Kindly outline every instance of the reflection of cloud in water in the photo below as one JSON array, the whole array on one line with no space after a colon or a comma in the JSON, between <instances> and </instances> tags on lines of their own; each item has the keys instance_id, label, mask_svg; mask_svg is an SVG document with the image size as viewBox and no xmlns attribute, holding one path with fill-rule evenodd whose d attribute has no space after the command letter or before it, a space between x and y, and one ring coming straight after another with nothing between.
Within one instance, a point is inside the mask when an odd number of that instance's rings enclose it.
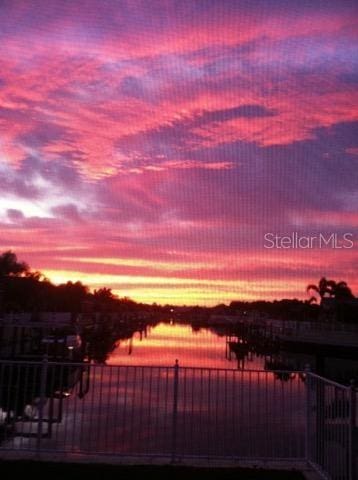
<instances>
[{"instance_id":1,"label":"reflection of cloud in water","mask_svg":"<svg viewBox=\"0 0 358 480\"><path fill-rule=\"evenodd\" d=\"M148 335L140 339L137 333L132 340L131 353L129 356L130 346L130 340L120 341L117 347L111 354L107 362L109 365L139 365L173 365L177 358L181 366L213 367L211 368L236 368L238 362L234 359L230 362L225 358L226 336L220 336L213 331L206 329L202 329L198 331L194 331L190 325L184 325L159 323L160 324L148 330ZM251 359L246 359L247 364L247 368L256 369L263 369L263 359L254 357Z\"/></svg>"},{"instance_id":2,"label":"reflection of cloud in water","mask_svg":"<svg viewBox=\"0 0 358 480\"><path fill-rule=\"evenodd\" d=\"M305 392L304 385L298 376L290 382L275 381L273 372L245 372L234 370L218 370L179 368L177 416L177 453L183 455L268 456L279 457L303 455L303 448L305 421ZM102 366L91 366L90 375L90 390L81 400L78 395L79 385L70 397L63 400L63 414L61 422L53 425L51 437L42 439L43 449L70 452L120 454L171 454L174 395L174 368ZM9 443L9 447L36 448L36 437L23 441L18 438ZM50 402L46 402L44 418L48 418ZM36 432L36 423L31 431Z\"/></svg>"}]
</instances>

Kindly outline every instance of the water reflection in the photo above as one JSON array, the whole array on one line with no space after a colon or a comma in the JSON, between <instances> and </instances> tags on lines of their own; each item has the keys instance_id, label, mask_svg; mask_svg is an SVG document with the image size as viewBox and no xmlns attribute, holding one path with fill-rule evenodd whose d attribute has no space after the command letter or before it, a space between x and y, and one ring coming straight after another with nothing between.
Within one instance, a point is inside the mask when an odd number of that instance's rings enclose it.
<instances>
[{"instance_id":1,"label":"water reflection","mask_svg":"<svg viewBox=\"0 0 358 480\"><path fill-rule=\"evenodd\" d=\"M217 325L208 326L205 321L190 319L185 324L181 319L178 324L173 321L164 321L157 317L123 319L117 315L97 314L82 325L69 325L65 327L50 327L31 323L24 325L4 325L0 329L0 358L25 361L40 361L45 353L50 361L68 361L115 365L151 365L172 366L177 358L182 366L190 366L246 370L255 369L273 371L284 370L303 371L308 363L312 371L341 383L349 384L351 379L358 379L358 370L357 349L340 346L328 346L282 341L270 333L270 325L253 324L248 321L224 326Z\"/></svg>"},{"instance_id":2,"label":"water reflection","mask_svg":"<svg viewBox=\"0 0 358 480\"><path fill-rule=\"evenodd\" d=\"M237 327L199 327L188 324L169 322L162 322L148 326L145 332L136 332L128 338L120 338L113 342L111 352L107 354L106 363L110 365L156 365L171 366L178 358L180 365L214 368L222 368L250 370L266 370L275 372L280 370L304 371L308 365L312 371L341 383L349 384L351 379L358 379L358 361L356 353L352 354L344 349L332 351L307 345L303 345L301 349L293 349L277 340L262 335L261 331L252 329L244 325ZM282 375L276 374L283 380L288 380L292 378L293 374Z\"/></svg>"},{"instance_id":3,"label":"water reflection","mask_svg":"<svg viewBox=\"0 0 358 480\"><path fill-rule=\"evenodd\" d=\"M17 448L34 449L40 441L47 451L118 454L146 454L223 456L288 457L301 457L303 453L305 418L305 396L304 383L298 378L288 383L277 382L271 372L253 372L183 367L121 366L115 367L95 364L88 369L90 389L85 396L80 395L80 382L74 385L70 395L61 405L61 415L56 422L52 412L60 408L55 392L47 391L42 413L44 424L43 430L39 437L39 412L35 413L31 422L25 416L17 417L13 430L5 433L5 448ZM58 370L54 365L49 365L48 380L57 378ZM63 381L68 378L64 371ZM172 439L175 431L175 445Z\"/></svg>"},{"instance_id":4,"label":"water reflection","mask_svg":"<svg viewBox=\"0 0 358 480\"><path fill-rule=\"evenodd\" d=\"M118 340L106 363L110 365L149 365L168 366L173 365L177 358L181 366L189 366L213 368L237 368L238 364L235 355L228 356L226 351L227 345L227 337L225 330L201 329L194 328L189 324L161 323L157 325L149 327L145 335L136 332L131 339ZM264 370L264 359L248 351L244 360L244 368Z\"/></svg>"}]
</instances>

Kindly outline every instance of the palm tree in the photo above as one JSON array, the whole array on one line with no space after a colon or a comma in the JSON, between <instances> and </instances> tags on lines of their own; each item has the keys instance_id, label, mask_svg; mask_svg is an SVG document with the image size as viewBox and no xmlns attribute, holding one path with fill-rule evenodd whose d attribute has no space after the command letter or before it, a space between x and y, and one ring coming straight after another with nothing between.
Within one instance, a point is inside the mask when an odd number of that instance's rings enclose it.
<instances>
[{"instance_id":1,"label":"palm tree","mask_svg":"<svg viewBox=\"0 0 358 480\"><path fill-rule=\"evenodd\" d=\"M327 280L325 277L322 277L319 282L318 285L312 284L308 285L306 289L308 293L311 291L317 292L321 299L325 297L328 294L330 297L332 293L332 281ZM313 295L310 299L308 303L317 302L317 297Z\"/></svg>"},{"instance_id":2,"label":"palm tree","mask_svg":"<svg viewBox=\"0 0 358 480\"><path fill-rule=\"evenodd\" d=\"M351 290L348 286L346 282L342 281L340 281L335 285L334 294L335 298L338 300L347 300L355 298Z\"/></svg>"},{"instance_id":3,"label":"palm tree","mask_svg":"<svg viewBox=\"0 0 358 480\"><path fill-rule=\"evenodd\" d=\"M353 299L354 297L351 290L345 281L336 282L333 280L328 280L324 277L322 277L317 285L311 284L307 286L307 292L314 291L319 294L321 300L324 298L334 298L338 300ZM313 296L309 299L309 303L316 302L318 297Z\"/></svg>"}]
</instances>

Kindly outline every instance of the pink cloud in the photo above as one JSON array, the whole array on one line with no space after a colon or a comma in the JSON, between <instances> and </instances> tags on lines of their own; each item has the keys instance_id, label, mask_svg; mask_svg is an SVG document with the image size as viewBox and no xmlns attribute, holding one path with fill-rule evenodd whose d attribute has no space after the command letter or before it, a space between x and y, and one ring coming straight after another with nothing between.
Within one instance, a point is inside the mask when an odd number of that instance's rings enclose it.
<instances>
[{"instance_id":1,"label":"pink cloud","mask_svg":"<svg viewBox=\"0 0 358 480\"><path fill-rule=\"evenodd\" d=\"M148 29L141 32L145 41L138 42L138 32L126 27L119 36L116 29L110 29L103 37L82 35L82 17L77 22L78 8L63 6L57 21L47 12L54 29L30 30L30 35L34 42L31 49L27 48L23 37L15 34L4 39L3 48L5 86L1 89L0 101L11 109L22 109L23 117L10 121L2 120L5 137L2 148L6 159L17 166L26 155L28 147L18 139L25 132L30 133L40 124L44 129L49 122L69 129L66 140L54 140L37 147L38 153L52 160L67 156L75 149L81 156L78 166L86 176L93 178L112 175L120 170L121 160L117 145L128 137L157 129L164 125L195 117L199 112L233 108L233 93L235 105L251 103L268 106L278 111L276 116L252 120L243 118L204 125L193 129L193 133L199 135L201 145L211 146L224 142L243 140L265 145L284 144L313 137L314 128L330 126L338 122L356 120L357 116L351 106L353 93L337 84L322 87L322 78L310 79L310 93L307 98L307 88L301 88L295 77L285 75L279 94L275 90L275 61L279 61L284 74L286 58L275 58L275 52L280 52L286 41L299 38L302 44L314 45L324 33L332 51L338 47L342 35L354 36L351 16L344 11L330 16L312 12L308 21L304 12L297 17L287 11L283 19L282 11L272 13L270 17L259 22L251 10L232 15L222 9L217 10L221 20L214 29L202 11L201 20L174 21L174 28L169 23L170 36L167 30ZM234 57L227 59L228 67L216 77L209 78L208 89L197 89L195 81L205 79L202 69L196 67L198 56L193 53L205 49L213 49L219 59L223 48L243 45L249 41L259 42L259 47L253 49L247 59L259 68L261 63L269 59L273 67L266 68L265 85L258 79L250 86L246 86L251 74L242 72ZM154 103L121 95L119 89L120 81L129 76L136 78L150 89L149 94L159 99ZM225 87L225 81L239 72L246 84L242 88L238 80L234 91ZM164 62L163 77L152 74L162 55L173 56ZM31 13L24 7L14 14L27 17ZM114 13L114 22L122 20L119 8ZM218 94L212 88L216 82L223 84ZM201 68L210 61L204 54L201 58ZM305 66L310 60L303 56L299 62ZM134 7L132 11L139 15L144 11Z\"/></svg>"}]
</instances>

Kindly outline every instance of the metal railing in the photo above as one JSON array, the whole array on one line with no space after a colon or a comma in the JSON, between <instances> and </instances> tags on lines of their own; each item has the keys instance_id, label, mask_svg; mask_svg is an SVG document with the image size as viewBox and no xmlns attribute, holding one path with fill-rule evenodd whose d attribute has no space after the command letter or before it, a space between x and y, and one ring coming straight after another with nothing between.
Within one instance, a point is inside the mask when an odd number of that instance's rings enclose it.
<instances>
[{"instance_id":1,"label":"metal railing","mask_svg":"<svg viewBox=\"0 0 358 480\"><path fill-rule=\"evenodd\" d=\"M307 433L306 444L306 457L308 461L324 478L340 480L351 480L356 479L357 471L357 449L358 445L356 391L353 384L348 387L326 379L310 372L306 380Z\"/></svg>"},{"instance_id":2,"label":"metal railing","mask_svg":"<svg viewBox=\"0 0 358 480\"><path fill-rule=\"evenodd\" d=\"M58 363L45 361L41 362L0 361L0 451L61 452L66 455L156 456L165 457L174 462L184 458L203 458L243 460L306 461L323 476L337 480L353 480L355 467L353 453L356 420L354 387L344 387L307 372L270 371L179 367L178 363L171 367L155 366L114 366L80 363Z\"/></svg>"}]
</instances>

